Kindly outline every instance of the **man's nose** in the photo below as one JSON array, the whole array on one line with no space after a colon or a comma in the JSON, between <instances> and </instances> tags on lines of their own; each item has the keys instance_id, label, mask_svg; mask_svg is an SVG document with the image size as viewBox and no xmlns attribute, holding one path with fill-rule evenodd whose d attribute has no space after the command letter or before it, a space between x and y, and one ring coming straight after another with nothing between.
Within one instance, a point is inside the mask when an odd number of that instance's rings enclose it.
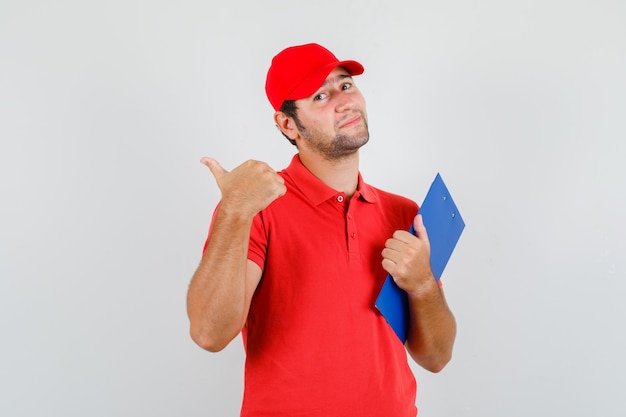
<instances>
[{"instance_id":1,"label":"man's nose","mask_svg":"<svg viewBox=\"0 0 626 417\"><path fill-rule=\"evenodd\" d=\"M353 108L355 103L354 98L349 95L343 94L338 97L338 99L336 105L336 111L339 112L343 112L354 109Z\"/></svg>"}]
</instances>

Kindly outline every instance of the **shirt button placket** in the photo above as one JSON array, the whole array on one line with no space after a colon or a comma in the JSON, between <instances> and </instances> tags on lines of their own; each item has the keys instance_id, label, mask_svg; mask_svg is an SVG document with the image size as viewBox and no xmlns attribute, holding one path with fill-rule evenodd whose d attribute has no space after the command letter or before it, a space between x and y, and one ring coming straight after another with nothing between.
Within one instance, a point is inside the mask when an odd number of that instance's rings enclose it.
<instances>
[{"instance_id":1,"label":"shirt button placket","mask_svg":"<svg viewBox=\"0 0 626 417\"><path fill-rule=\"evenodd\" d=\"M347 240L348 248L350 255L351 259L356 260L359 258L358 249L358 236L353 214L349 212L346 214L347 224ZM351 204L349 211L353 208Z\"/></svg>"}]
</instances>

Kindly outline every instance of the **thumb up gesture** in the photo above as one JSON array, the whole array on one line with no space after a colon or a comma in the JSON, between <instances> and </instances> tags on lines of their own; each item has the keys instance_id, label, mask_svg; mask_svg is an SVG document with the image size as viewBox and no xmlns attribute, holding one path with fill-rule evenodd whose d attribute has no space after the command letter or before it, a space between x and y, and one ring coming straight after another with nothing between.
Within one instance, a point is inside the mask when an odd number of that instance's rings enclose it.
<instances>
[{"instance_id":1,"label":"thumb up gesture","mask_svg":"<svg viewBox=\"0 0 626 417\"><path fill-rule=\"evenodd\" d=\"M246 161L231 171L224 169L217 160L204 156L200 161L209 168L222 194L222 200L221 205L222 209L228 209L243 215L254 216L275 200L285 194L286 190L283 178L276 173L270 166L263 162L251 160Z\"/></svg>"}]
</instances>

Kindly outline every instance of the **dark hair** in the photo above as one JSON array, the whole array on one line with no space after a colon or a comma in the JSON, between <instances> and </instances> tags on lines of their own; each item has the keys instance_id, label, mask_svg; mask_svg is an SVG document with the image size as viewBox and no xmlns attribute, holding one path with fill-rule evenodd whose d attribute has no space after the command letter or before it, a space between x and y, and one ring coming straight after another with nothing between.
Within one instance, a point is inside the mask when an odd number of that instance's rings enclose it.
<instances>
[{"instance_id":1,"label":"dark hair","mask_svg":"<svg viewBox=\"0 0 626 417\"><path fill-rule=\"evenodd\" d=\"M302 126L297 115L297 111L298 109L295 100L285 100L281 106L280 111L284 113L287 116L293 119L298 128L302 130ZM295 140L291 139L285 134L281 130L281 132L287 139L292 145L297 146Z\"/></svg>"}]
</instances>

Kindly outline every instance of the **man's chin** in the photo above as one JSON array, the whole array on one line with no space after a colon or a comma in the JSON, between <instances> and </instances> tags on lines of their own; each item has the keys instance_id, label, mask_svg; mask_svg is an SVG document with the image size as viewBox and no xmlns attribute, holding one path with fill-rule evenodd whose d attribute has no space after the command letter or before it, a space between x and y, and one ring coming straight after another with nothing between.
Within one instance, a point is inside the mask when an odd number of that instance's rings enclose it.
<instances>
[{"instance_id":1,"label":"man's chin","mask_svg":"<svg viewBox=\"0 0 626 417\"><path fill-rule=\"evenodd\" d=\"M354 154L356 152L369 141L369 134L364 136L355 138L338 137L335 148L333 154L337 156L346 156Z\"/></svg>"}]
</instances>

